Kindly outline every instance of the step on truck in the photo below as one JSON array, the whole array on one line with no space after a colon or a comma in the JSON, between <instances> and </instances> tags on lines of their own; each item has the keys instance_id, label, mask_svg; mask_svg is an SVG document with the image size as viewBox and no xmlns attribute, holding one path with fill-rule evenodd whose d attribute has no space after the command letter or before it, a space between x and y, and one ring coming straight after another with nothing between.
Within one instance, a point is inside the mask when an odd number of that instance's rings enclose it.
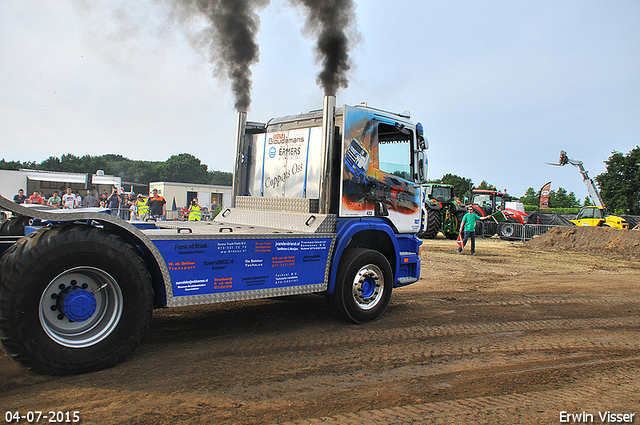
<instances>
[{"instance_id":1,"label":"step on truck","mask_svg":"<svg viewBox=\"0 0 640 425\"><path fill-rule=\"evenodd\" d=\"M150 221L126 221L94 209L44 211L23 207L0 196L0 210L12 211L12 218L3 224L0 239L0 337L6 354L37 373L54 374L81 373L114 366L133 352L150 324L153 309L313 293L324 295L335 312L349 321L360 323L376 320L386 309L393 289L419 280L421 240L415 236L420 226L420 185L426 180L426 143L421 126L412 123L407 115L390 113L362 105L337 107L333 96L325 96L322 110L272 119L266 123L248 122L245 112L238 112L232 205L210 222ZM354 140L367 152L369 162L365 175L357 175L344 162ZM374 181L382 187L373 198L364 192L362 181Z\"/></svg>"}]
</instances>

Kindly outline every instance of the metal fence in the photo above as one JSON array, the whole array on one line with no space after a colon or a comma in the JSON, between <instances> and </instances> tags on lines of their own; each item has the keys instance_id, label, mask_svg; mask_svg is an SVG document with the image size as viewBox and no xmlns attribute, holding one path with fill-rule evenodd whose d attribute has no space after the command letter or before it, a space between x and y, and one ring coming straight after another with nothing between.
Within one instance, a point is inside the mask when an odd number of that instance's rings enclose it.
<instances>
[{"instance_id":1,"label":"metal fence","mask_svg":"<svg viewBox=\"0 0 640 425\"><path fill-rule=\"evenodd\" d=\"M553 228L560 227L562 225L529 224L523 225L518 223L504 222L499 224L488 222L479 222L476 232L478 237L492 237L496 235L504 240L517 241L526 241L531 239L535 236L538 236L544 234Z\"/></svg>"},{"instance_id":2,"label":"metal fence","mask_svg":"<svg viewBox=\"0 0 640 425\"><path fill-rule=\"evenodd\" d=\"M158 220L156 219L171 221L188 221L188 212L183 211L179 210L166 210L164 217L151 217L147 214L148 215L140 215L128 210L121 210L112 210L112 214L119 214L120 217L126 220L139 220L143 221L152 220ZM215 217L211 211L201 211L201 221L210 221Z\"/></svg>"}]
</instances>

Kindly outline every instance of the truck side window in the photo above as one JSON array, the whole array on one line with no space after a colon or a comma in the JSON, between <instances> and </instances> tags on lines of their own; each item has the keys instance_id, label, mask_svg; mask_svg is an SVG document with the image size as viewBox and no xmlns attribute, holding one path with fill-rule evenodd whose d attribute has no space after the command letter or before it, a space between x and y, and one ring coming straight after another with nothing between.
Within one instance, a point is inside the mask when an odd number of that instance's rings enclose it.
<instances>
[{"instance_id":1,"label":"truck side window","mask_svg":"<svg viewBox=\"0 0 640 425\"><path fill-rule=\"evenodd\" d=\"M378 128L378 139L379 169L384 172L408 180L412 180L411 165L411 142L413 139L413 132L383 123L379 123Z\"/></svg>"}]
</instances>

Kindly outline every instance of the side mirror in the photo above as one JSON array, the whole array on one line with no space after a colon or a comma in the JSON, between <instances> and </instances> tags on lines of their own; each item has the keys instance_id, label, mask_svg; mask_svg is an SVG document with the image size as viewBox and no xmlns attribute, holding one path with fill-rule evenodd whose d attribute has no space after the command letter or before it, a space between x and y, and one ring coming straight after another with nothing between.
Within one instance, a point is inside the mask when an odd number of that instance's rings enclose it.
<instances>
[{"instance_id":1,"label":"side mirror","mask_svg":"<svg viewBox=\"0 0 640 425\"><path fill-rule=\"evenodd\" d=\"M419 161L420 172L421 176L420 177L420 181L421 183L425 183L427 182L428 170L428 161L426 156L423 151L420 156L422 156Z\"/></svg>"}]
</instances>

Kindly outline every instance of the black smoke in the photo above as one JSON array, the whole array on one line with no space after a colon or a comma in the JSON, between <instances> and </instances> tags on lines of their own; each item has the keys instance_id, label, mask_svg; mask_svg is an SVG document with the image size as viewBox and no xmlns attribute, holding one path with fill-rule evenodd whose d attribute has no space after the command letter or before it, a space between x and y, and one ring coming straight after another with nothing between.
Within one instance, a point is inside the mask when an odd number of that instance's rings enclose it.
<instances>
[{"instance_id":1,"label":"black smoke","mask_svg":"<svg viewBox=\"0 0 640 425\"><path fill-rule=\"evenodd\" d=\"M230 79L235 101L235 108L239 111L247 111L251 103L252 75L250 67L259 61L259 47L255 39L261 24L257 11L269 5L270 0L157 0L168 4L174 16L190 36L197 48L206 47L209 60L213 65L216 74L225 74ZM317 81L326 94L336 95L338 90L348 86L347 72L351 69L349 54L352 43L360 37L355 30L355 5L353 0L289 0L292 5L302 7L306 15L305 32L317 37L316 50L316 57L322 68L317 77ZM204 28L195 29L199 20L205 22Z\"/></svg>"},{"instance_id":2,"label":"black smoke","mask_svg":"<svg viewBox=\"0 0 640 425\"><path fill-rule=\"evenodd\" d=\"M269 0L174 0L171 4L175 14L182 24L193 24L194 18L199 17L204 18L207 23L207 27L198 31L194 38L197 44L206 44L208 49L208 56L216 71L226 73L231 82L232 89L235 99L235 108L239 111L247 111L251 102L252 75L250 67L259 61L259 47L255 40L260 24L260 20L257 14L258 9L265 7L269 4Z\"/></svg>"},{"instance_id":3,"label":"black smoke","mask_svg":"<svg viewBox=\"0 0 640 425\"><path fill-rule=\"evenodd\" d=\"M317 82L324 90L325 94L336 95L338 90L348 86L347 72L352 68L349 56L351 45L359 37L355 31L355 3L351 0L289 0L292 4L304 7L307 17L305 29L317 37L316 49L317 61L321 64L322 68L318 75Z\"/></svg>"}]
</instances>

